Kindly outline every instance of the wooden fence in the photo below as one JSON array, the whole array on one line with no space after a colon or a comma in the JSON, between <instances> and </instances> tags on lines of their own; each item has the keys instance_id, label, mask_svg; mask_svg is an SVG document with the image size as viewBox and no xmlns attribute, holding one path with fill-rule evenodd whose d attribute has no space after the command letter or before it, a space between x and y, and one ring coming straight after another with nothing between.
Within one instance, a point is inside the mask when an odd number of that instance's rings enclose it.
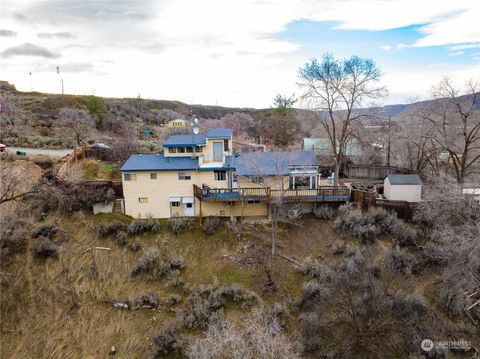
<instances>
[{"instance_id":1,"label":"wooden fence","mask_svg":"<svg viewBox=\"0 0 480 359\"><path fill-rule=\"evenodd\" d=\"M372 192L352 189L350 201L353 203L360 204L363 209L367 209L371 207L380 207L385 209L396 213L398 218L403 219L407 221L412 219L414 212L416 204L411 202L403 201L399 201L380 199L376 198L376 193Z\"/></svg>"},{"instance_id":2,"label":"wooden fence","mask_svg":"<svg viewBox=\"0 0 480 359\"><path fill-rule=\"evenodd\" d=\"M61 179L63 179L69 175L71 171L73 166L77 161L79 159L84 157L85 149L84 147L80 147L78 148L73 150L73 152L66 157L65 161L58 171L57 173L57 177Z\"/></svg>"},{"instance_id":3,"label":"wooden fence","mask_svg":"<svg viewBox=\"0 0 480 359\"><path fill-rule=\"evenodd\" d=\"M409 174L416 173L415 171L405 168L398 167L392 166L381 166L359 165L349 165L345 167L345 175L350 178L378 179L383 179L390 174Z\"/></svg>"}]
</instances>

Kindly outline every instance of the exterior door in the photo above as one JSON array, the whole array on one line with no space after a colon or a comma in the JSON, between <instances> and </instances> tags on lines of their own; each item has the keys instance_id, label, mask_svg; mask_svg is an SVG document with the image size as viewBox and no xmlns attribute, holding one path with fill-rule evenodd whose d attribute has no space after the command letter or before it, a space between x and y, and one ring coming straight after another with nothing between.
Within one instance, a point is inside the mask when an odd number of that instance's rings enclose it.
<instances>
[{"instance_id":1,"label":"exterior door","mask_svg":"<svg viewBox=\"0 0 480 359\"><path fill-rule=\"evenodd\" d=\"M222 161L223 159L223 143L221 142L214 142L213 145L213 161L218 162Z\"/></svg>"},{"instance_id":2,"label":"exterior door","mask_svg":"<svg viewBox=\"0 0 480 359\"><path fill-rule=\"evenodd\" d=\"M194 205L194 201L193 197L184 197L183 200L184 212L184 216L189 217L193 217L195 214Z\"/></svg>"}]
</instances>

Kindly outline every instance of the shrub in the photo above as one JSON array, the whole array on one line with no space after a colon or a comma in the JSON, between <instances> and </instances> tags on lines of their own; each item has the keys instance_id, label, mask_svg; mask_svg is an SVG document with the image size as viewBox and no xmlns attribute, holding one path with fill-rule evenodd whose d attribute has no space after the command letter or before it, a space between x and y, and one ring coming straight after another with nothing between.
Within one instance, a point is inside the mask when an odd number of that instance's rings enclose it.
<instances>
[{"instance_id":1,"label":"shrub","mask_svg":"<svg viewBox=\"0 0 480 359\"><path fill-rule=\"evenodd\" d=\"M461 290L455 286L445 286L447 289L441 292L438 298L438 303L441 308L445 311L445 313L451 317L454 317L462 313L466 304L465 298L462 294Z\"/></svg>"},{"instance_id":2,"label":"shrub","mask_svg":"<svg viewBox=\"0 0 480 359\"><path fill-rule=\"evenodd\" d=\"M38 227L32 232L32 236L33 238L37 238L41 236L47 238L51 238L56 234L57 230L56 226L52 224L45 224Z\"/></svg>"},{"instance_id":3,"label":"shrub","mask_svg":"<svg viewBox=\"0 0 480 359\"><path fill-rule=\"evenodd\" d=\"M386 259L386 266L389 271L393 273L401 273L407 275L412 274L412 270L416 262L415 257L409 254L404 250L397 247L391 250Z\"/></svg>"},{"instance_id":4,"label":"shrub","mask_svg":"<svg viewBox=\"0 0 480 359\"><path fill-rule=\"evenodd\" d=\"M299 300L294 304L298 308L310 308L321 302L323 298L329 295L330 292L328 288L322 285L318 280L313 279L304 283L302 287L302 294Z\"/></svg>"},{"instance_id":5,"label":"shrub","mask_svg":"<svg viewBox=\"0 0 480 359\"><path fill-rule=\"evenodd\" d=\"M163 278L170 274L174 270L183 269L184 267L183 259L172 254L170 260L163 260L160 255L160 252L155 248L151 248L144 253L139 259L137 263L133 268L131 272L132 276L137 276L143 273L149 275L153 279L158 279Z\"/></svg>"},{"instance_id":6,"label":"shrub","mask_svg":"<svg viewBox=\"0 0 480 359\"><path fill-rule=\"evenodd\" d=\"M395 238L393 242L401 247L412 246L416 246L417 231L415 229L403 222L398 222L394 228L393 234Z\"/></svg>"},{"instance_id":7,"label":"shrub","mask_svg":"<svg viewBox=\"0 0 480 359\"><path fill-rule=\"evenodd\" d=\"M137 297L130 298L128 302L130 310L131 309L150 308L154 308L158 307L158 299L156 294L154 293L149 292Z\"/></svg>"},{"instance_id":8,"label":"shrub","mask_svg":"<svg viewBox=\"0 0 480 359\"><path fill-rule=\"evenodd\" d=\"M344 242L337 242L333 244L332 245L332 253L336 255L339 255L345 253L346 249L346 246Z\"/></svg>"},{"instance_id":9,"label":"shrub","mask_svg":"<svg viewBox=\"0 0 480 359\"><path fill-rule=\"evenodd\" d=\"M52 242L47 238L40 237L36 239L35 239L32 244L32 249L34 256L38 258L42 258L57 257L58 255L58 246Z\"/></svg>"},{"instance_id":10,"label":"shrub","mask_svg":"<svg viewBox=\"0 0 480 359\"><path fill-rule=\"evenodd\" d=\"M120 221L116 220L112 221L104 221L100 222L97 228L97 230L98 236L102 238L107 236L112 235L116 236L119 232L124 232L127 228L126 224Z\"/></svg>"},{"instance_id":11,"label":"shrub","mask_svg":"<svg viewBox=\"0 0 480 359\"><path fill-rule=\"evenodd\" d=\"M161 228L160 224L157 220L150 218L148 219L136 219L132 221L128 227L128 233L131 235L136 235L151 232L157 233L160 232Z\"/></svg>"},{"instance_id":12,"label":"shrub","mask_svg":"<svg viewBox=\"0 0 480 359\"><path fill-rule=\"evenodd\" d=\"M128 242L128 236L126 232L122 230L122 231L117 232L115 238L116 243L121 246L125 246Z\"/></svg>"},{"instance_id":13,"label":"shrub","mask_svg":"<svg viewBox=\"0 0 480 359\"><path fill-rule=\"evenodd\" d=\"M310 312L300 315L300 323L302 334L303 342L303 346L305 351L313 351L319 349L321 346L321 335L319 335L322 331L323 327L320 319L317 313Z\"/></svg>"},{"instance_id":14,"label":"shrub","mask_svg":"<svg viewBox=\"0 0 480 359\"><path fill-rule=\"evenodd\" d=\"M190 225L190 221L187 219L179 217L174 217L176 218L170 218L168 221L171 231L175 234L179 234L185 230L188 229Z\"/></svg>"},{"instance_id":15,"label":"shrub","mask_svg":"<svg viewBox=\"0 0 480 359\"><path fill-rule=\"evenodd\" d=\"M394 316L398 318L406 318L417 317L422 313L426 312L427 306L423 298L416 296L412 296L406 297L399 295L395 295L392 301L391 306L391 310Z\"/></svg>"},{"instance_id":16,"label":"shrub","mask_svg":"<svg viewBox=\"0 0 480 359\"><path fill-rule=\"evenodd\" d=\"M166 301L166 304L170 306L173 306L181 302L182 298L180 295L176 294L173 294L169 295Z\"/></svg>"},{"instance_id":17,"label":"shrub","mask_svg":"<svg viewBox=\"0 0 480 359\"><path fill-rule=\"evenodd\" d=\"M0 215L0 252L3 256L16 251L23 250L25 246L29 239L30 235L29 230L30 224L25 218L21 216L17 213L13 213L15 214Z\"/></svg>"},{"instance_id":18,"label":"shrub","mask_svg":"<svg viewBox=\"0 0 480 359\"><path fill-rule=\"evenodd\" d=\"M220 219L217 217L208 217L203 223L202 228L205 234L210 235L211 235L215 234L219 227L221 223Z\"/></svg>"},{"instance_id":19,"label":"shrub","mask_svg":"<svg viewBox=\"0 0 480 359\"><path fill-rule=\"evenodd\" d=\"M364 225L358 225L352 228L352 234L358 238L359 238L362 244L364 244L373 243L375 238L380 232L377 226L370 224L366 224Z\"/></svg>"},{"instance_id":20,"label":"shrub","mask_svg":"<svg viewBox=\"0 0 480 359\"><path fill-rule=\"evenodd\" d=\"M333 218L334 214L334 211L332 207L328 206L322 206L315 208L314 213L315 217L319 219L325 220L329 220Z\"/></svg>"},{"instance_id":21,"label":"shrub","mask_svg":"<svg viewBox=\"0 0 480 359\"><path fill-rule=\"evenodd\" d=\"M131 242L130 248L133 252L137 252L141 249L141 245L140 241L136 240L132 243Z\"/></svg>"},{"instance_id":22,"label":"shrub","mask_svg":"<svg viewBox=\"0 0 480 359\"><path fill-rule=\"evenodd\" d=\"M157 359L164 358L168 354L181 352L185 344L183 339L179 336L177 327L173 324L174 325L168 325L164 327L150 336L150 340L152 347L152 349L148 356L149 359Z\"/></svg>"},{"instance_id":23,"label":"shrub","mask_svg":"<svg viewBox=\"0 0 480 359\"><path fill-rule=\"evenodd\" d=\"M430 242L425 245L421 250L422 260L423 258L423 263L428 266L436 266L444 264L447 262L447 255L435 244Z\"/></svg>"}]
</instances>

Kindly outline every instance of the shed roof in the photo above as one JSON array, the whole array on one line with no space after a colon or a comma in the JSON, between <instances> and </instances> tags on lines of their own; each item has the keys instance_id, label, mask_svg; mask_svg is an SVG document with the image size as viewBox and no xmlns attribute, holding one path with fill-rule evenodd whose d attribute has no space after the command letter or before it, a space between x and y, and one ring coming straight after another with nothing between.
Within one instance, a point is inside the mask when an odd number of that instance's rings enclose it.
<instances>
[{"instance_id":1,"label":"shed roof","mask_svg":"<svg viewBox=\"0 0 480 359\"><path fill-rule=\"evenodd\" d=\"M387 176L387 177L389 181L392 185L421 185L422 183L420 176L416 174L391 174Z\"/></svg>"},{"instance_id":2,"label":"shed roof","mask_svg":"<svg viewBox=\"0 0 480 359\"><path fill-rule=\"evenodd\" d=\"M291 166L316 166L317 162L315 154L312 152L254 152L252 153L242 153L237 156L227 156L227 163L228 165L235 168L237 175L249 177L258 176L284 176L289 175Z\"/></svg>"}]
</instances>

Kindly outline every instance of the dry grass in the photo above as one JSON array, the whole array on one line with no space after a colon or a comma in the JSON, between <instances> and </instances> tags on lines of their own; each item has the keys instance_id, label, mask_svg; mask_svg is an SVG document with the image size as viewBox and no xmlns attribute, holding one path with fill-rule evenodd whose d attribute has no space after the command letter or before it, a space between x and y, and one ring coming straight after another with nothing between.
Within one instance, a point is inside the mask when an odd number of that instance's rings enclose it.
<instances>
[{"instance_id":1,"label":"dry grass","mask_svg":"<svg viewBox=\"0 0 480 359\"><path fill-rule=\"evenodd\" d=\"M300 274L294 265L280 258L272 260L268 257L266 263L271 272L271 276L278 286L278 291L274 293L263 292L266 276L261 266L244 264L240 259L247 254L252 246L262 247L269 253L269 245L249 233L247 241L238 242L225 226L212 236L205 235L197 222L189 231L176 235L170 232L166 222L161 223L162 229L160 233L152 233L130 238L130 243L136 239L141 242L142 250L136 253L131 251L128 246L118 246L113 238L97 239L95 228L97 223L104 220L120 220L128 223L131 218L113 213L94 216L86 215L84 219L51 216L46 220L53 223L71 235L65 238L58 259L48 259L42 262L33 258L30 251L18 255L10 261L2 263L1 271L15 275L2 276L1 309L1 358L106 358L111 345L117 348L116 358L145 358L149 349L148 337L168 320L175 316L175 309L163 304L169 295L178 294L185 298L188 294L185 288L169 286L168 280L149 280L145 278L132 278L131 269L145 249L157 247L163 255L173 252L184 258L186 268L181 274L186 285L236 282L259 294L262 302L269 304L274 302L294 300L299 297L305 277ZM332 228L332 222L305 217L301 227L280 230L278 242L280 252L300 261L309 256L322 260L337 260L339 256L332 255L332 244L340 239ZM147 292L154 292L161 300L161 305L154 309L128 311L113 308L108 300L140 295ZM381 263L391 245L391 241L383 240L368 246L372 257ZM240 312L239 306L229 305L227 315L232 318L238 317ZM268 225L255 227L258 233L263 233L264 239L269 239ZM359 247L358 241L346 240L347 248L354 249ZM88 250L95 246L107 247L112 250ZM293 318L287 327L295 329L296 322ZM91 270L93 260L97 269L96 274Z\"/></svg>"},{"instance_id":2,"label":"dry grass","mask_svg":"<svg viewBox=\"0 0 480 359\"><path fill-rule=\"evenodd\" d=\"M2 288L2 318L1 353L4 358L105 358L111 345L118 348L117 358L145 357L149 347L147 337L174 314L168 306L162 305L156 309L125 311L113 308L107 301L116 298L124 298L153 291L164 301L172 292L185 296L186 292L181 288L170 287L165 280L153 281L131 277L131 269L142 252L134 253L126 246L120 247L111 239L97 239L94 228L98 220L117 219L128 221L128 217L113 215L88 216L84 222L73 219L51 216L46 220L56 223L58 227L70 234L62 245L58 259L37 260L33 258L30 251L20 254L9 263L2 263L2 270L15 274L15 278ZM264 276L256 267L244 268L239 266L236 260L242 247L236 243L227 231L223 230L212 236L206 236L200 227L196 226L190 231L177 236L170 233L164 222L161 233L138 236L143 248L158 247L161 252L167 254L173 251L184 258L186 267L181 276L188 285L237 282L254 291L260 293L263 287ZM95 246L107 247L112 250L88 250ZM97 269L96 276L92 271L93 260Z\"/></svg>"}]
</instances>

